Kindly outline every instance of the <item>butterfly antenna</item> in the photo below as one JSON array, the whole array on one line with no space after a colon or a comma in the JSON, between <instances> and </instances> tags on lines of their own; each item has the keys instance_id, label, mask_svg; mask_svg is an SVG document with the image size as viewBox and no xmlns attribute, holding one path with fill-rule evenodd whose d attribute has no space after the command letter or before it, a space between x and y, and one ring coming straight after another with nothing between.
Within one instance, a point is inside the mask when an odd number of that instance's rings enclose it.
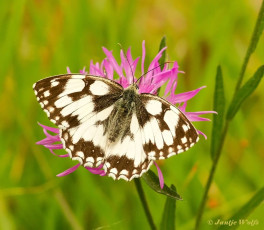
<instances>
[{"instance_id":1,"label":"butterfly antenna","mask_svg":"<svg viewBox=\"0 0 264 230\"><path fill-rule=\"evenodd\" d=\"M122 50L125 57L129 65L133 79L133 85L135 82L134 81L135 77L133 72L132 67L125 52L121 44L119 43L117 44L121 47L121 51Z\"/></svg>"},{"instance_id":2,"label":"butterfly antenna","mask_svg":"<svg viewBox=\"0 0 264 230\"><path fill-rule=\"evenodd\" d=\"M144 76L148 73L156 69L157 68L158 68L165 65L166 64L173 63L175 62L170 61L166 61L168 62L165 62L161 64L146 72L137 79L136 83Z\"/></svg>"}]
</instances>

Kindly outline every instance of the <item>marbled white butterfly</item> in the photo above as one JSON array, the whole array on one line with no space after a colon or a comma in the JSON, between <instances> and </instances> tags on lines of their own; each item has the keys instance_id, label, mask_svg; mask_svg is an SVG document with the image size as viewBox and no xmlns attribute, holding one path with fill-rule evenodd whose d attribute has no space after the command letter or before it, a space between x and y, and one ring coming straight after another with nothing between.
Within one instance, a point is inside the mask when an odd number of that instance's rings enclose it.
<instances>
[{"instance_id":1,"label":"marbled white butterfly","mask_svg":"<svg viewBox=\"0 0 264 230\"><path fill-rule=\"evenodd\" d=\"M52 122L60 128L60 135L64 148L70 155L73 160L77 160L85 167L96 167L104 163L104 169L107 175L115 179L120 179L131 180L136 177L140 177L143 173L147 171L152 164L154 160L164 159L187 150L195 144L199 139L197 131L191 123L181 111L169 102L158 96L146 93L138 94L138 87L136 83L131 84L128 88L124 89L121 85L112 80L97 76L76 74L67 74L47 78L39 81L33 85L34 90L38 101Z\"/></svg>"}]
</instances>

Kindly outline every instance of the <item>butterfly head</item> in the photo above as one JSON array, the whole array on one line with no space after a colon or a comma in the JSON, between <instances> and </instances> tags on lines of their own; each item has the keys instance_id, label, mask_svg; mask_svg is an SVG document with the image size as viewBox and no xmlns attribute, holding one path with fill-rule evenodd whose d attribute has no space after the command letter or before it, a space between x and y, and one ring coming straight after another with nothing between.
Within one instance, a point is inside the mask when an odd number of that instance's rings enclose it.
<instances>
[{"instance_id":1,"label":"butterfly head","mask_svg":"<svg viewBox=\"0 0 264 230\"><path fill-rule=\"evenodd\" d=\"M138 90L139 88L137 84L136 83L132 83L134 84L131 84L128 88L124 90L123 97L124 100L127 101L131 101L129 102L135 101L135 96L136 98L139 93Z\"/></svg>"},{"instance_id":2,"label":"butterfly head","mask_svg":"<svg viewBox=\"0 0 264 230\"><path fill-rule=\"evenodd\" d=\"M139 87L137 83L135 82L134 82L126 89L131 89L136 92L138 93Z\"/></svg>"}]
</instances>

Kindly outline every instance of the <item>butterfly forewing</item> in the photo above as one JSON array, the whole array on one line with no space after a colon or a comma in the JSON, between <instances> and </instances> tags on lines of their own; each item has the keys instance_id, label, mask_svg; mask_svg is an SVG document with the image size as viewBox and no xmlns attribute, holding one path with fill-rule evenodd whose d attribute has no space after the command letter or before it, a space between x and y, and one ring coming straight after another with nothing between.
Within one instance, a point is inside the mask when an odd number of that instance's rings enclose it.
<instances>
[{"instance_id":1,"label":"butterfly forewing","mask_svg":"<svg viewBox=\"0 0 264 230\"><path fill-rule=\"evenodd\" d=\"M111 98L113 100L121 95L123 87L113 81L103 78L86 75L68 74L66 75L61 75L43 79L34 84L33 87L38 101L43 109L47 114L50 120L55 124L61 128L68 128L80 125L82 119L90 113L102 110L102 108L98 108L98 103L95 101L103 97ZM109 103L104 103L103 106L109 106Z\"/></svg>"},{"instance_id":2,"label":"butterfly forewing","mask_svg":"<svg viewBox=\"0 0 264 230\"><path fill-rule=\"evenodd\" d=\"M105 151L106 141L107 143L106 134L103 125L99 125L99 123L107 119L113 108L114 102L119 98L123 91L123 87L113 81L99 77L86 75L67 74L69 75L64 75L47 78L39 81L33 86L38 101L43 109L47 114L50 120L60 128L61 139L66 150L74 160L79 160L84 166L95 167L104 162Z\"/></svg>"}]
</instances>

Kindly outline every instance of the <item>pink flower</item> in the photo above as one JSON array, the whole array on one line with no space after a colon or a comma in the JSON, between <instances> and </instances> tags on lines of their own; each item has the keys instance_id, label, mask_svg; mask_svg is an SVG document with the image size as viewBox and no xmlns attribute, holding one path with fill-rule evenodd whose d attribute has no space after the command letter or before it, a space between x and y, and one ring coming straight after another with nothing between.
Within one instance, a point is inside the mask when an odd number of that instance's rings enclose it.
<instances>
[{"instance_id":1,"label":"pink flower","mask_svg":"<svg viewBox=\"0 0 264 230\"><path fill-rule=\"evenodd\" d=\"M151 62L146 73L145 68L145 40L142 44L141 73L143 75L138 82L139 89L139 93L146 93L157 94L159 88L167 82L165 90L164 98L172 103L177 105L179 109L183 112L190 121L210 121L206 118L200 117L200 115L211 113L215 113L214 111L186 112L187 102L195 96L201 89L205 88L205 86L199 88L185 93L175 94L177 86L178 74L183 72L179 70L178 62L174 62L171 68L166 64L160 67L159 60L166 47L161 50ZM140 58L133 59L131 53L130 47L125 55L122 49L120 52L121 62L120 66L114 57L113 58L112 52L103 47L106 58L99 64L98 62L94 64L92 60L90 63L90 67L88 73L84 69L79 72L82 74L87 74L104 77L113 80L117 82L126 88L138 79L133 78L136 74L136 68ZM50 150L55 155L61 157L69 157L69 154L61 155L56 155L53 150L63 148L59 135L59 128L53 128L39 124L43 128L46 138L36 143L42 145ZM101 165L97 168L86 167L87 170L94 174L98 174L104 177L103 165ZM73 167L57 175L58 176L64 176L76 170L80 165L79 163ZM156 163L154 162L157 168L161 187L163 189L164 181L161 171ZM199 135L200 134L207 138L205 134L198 130ZM66 72L70 73L70 69L68 67ZM114 79L114 75L119 77L118 79Z\"/></svg>"}]
</instances>

